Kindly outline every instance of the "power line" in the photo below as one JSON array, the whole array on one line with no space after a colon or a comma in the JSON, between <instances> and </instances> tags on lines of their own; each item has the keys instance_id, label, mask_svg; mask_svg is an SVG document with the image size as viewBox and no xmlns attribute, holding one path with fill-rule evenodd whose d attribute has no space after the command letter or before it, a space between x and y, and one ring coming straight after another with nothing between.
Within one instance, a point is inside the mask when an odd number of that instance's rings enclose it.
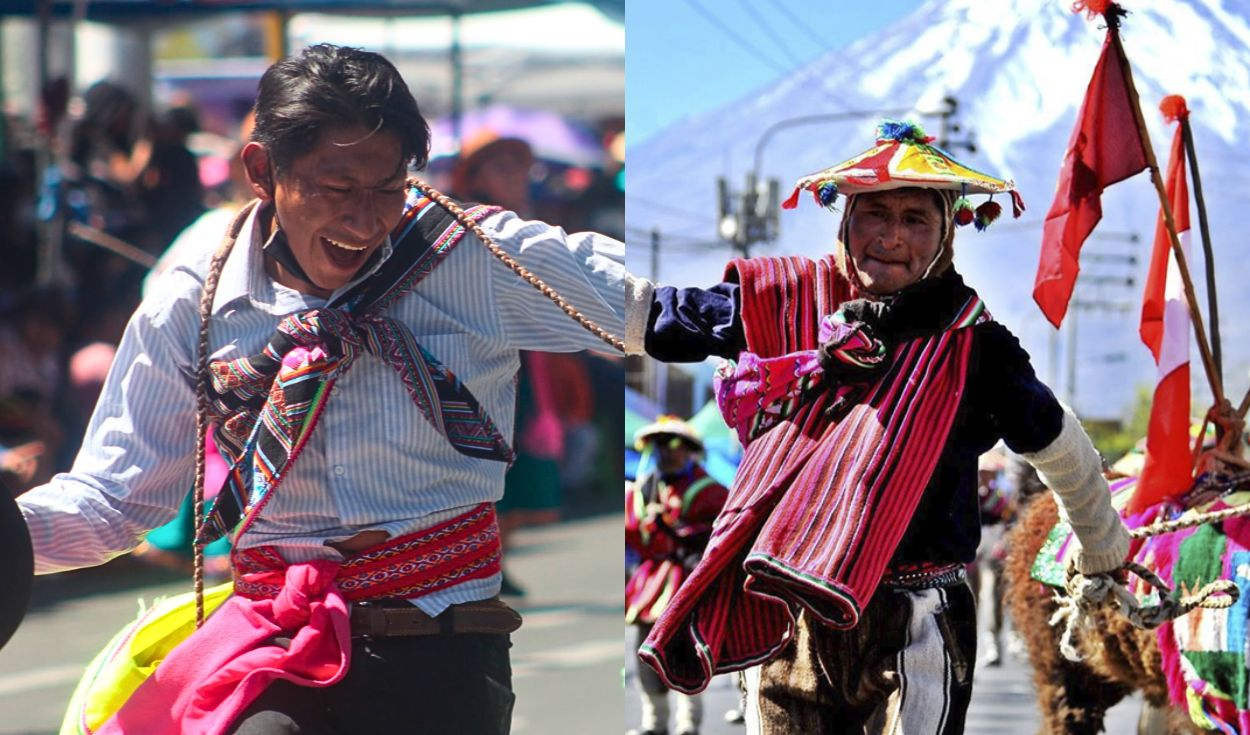
<instances>
[{"instance_id":1,"label":"power line","mask_svg":"<svg viewBox=\"0 0 1250 735\"><path fill-rule=\"evenodd\" d=\"M705 240L702 236L696 236L687 234L683 234L679 231L675 232L659 228L648 228L637 226L626 226L626 235L631 234L642 237L650 237L652 233L658 231L662 239L677 243L689 244L693 243L698 244L704 244Z\"/></svg>"},{"instance_id":2,"label":"power line","mask_svg":"<svg viewBox=\"0 0 1250 735\"><path fill-rule=\"evenodd\" d=\"M779 36L768 24L765 18L759 12L750 0L739 0L739 4L754 18L759 27L768 37L772 39L787 57L789 58L796 68L802 65L803 61L795 56L784 39Z\"/></svg>"},{"instance_id":3,"label":"power line","mask_svg":"<svg viewBox=\"0 0 1250 735\"><path fill-rule=\"evenodd\" d=\"M777 65L773 59L746 40L720 19L697 4L695 0L686 0L687 3L712 24L781 75L785 76L796 72L803 77L813 82L822 95L837 107L841 107L841 101L830 92L824 85L824 80L817 76L814 69L800 61L791 69L783 68Z\"/></svg>"},{"instance_id":4,"label":"power line","mask_svg":"<svg viewBox=\"0 0 1250 735\"><path fill-rule=\"evenodd\" d=\"M703 223L710 223L714 224L715 220L711 215L705 214L699 214L663 203L654 201L628 192L628 188L626 194L627 199L632 199L649 207L651 207L670 214L679 215Z\"/></svg>"},{"instance_id":5,"label":"power line","mask_svg":"<svg viewBox=\"0 0 1250 735\"><path fill-rule=\"evenodd\" d=\"M730 27L722 22L719 18L709 12L693 0L685 0L689 5L709 22L735 41L738 45L747 50L780 74L786 74L789 70L777 65L773 59L753 45Z\"/></svg>"},{"instance_id":6,"label":"power line","mask_svg":"<svg viewBox=\"0 0 1250 735\"><path fill-rule=\"evenodd\" d=\"M812 30L811 26L795 15L784 3L777 0L771 0L771 4L793 23L800 31L816 44L821 51L827 51L828 47L827 42L821 38Z\"/></svg>"}]
</instances>

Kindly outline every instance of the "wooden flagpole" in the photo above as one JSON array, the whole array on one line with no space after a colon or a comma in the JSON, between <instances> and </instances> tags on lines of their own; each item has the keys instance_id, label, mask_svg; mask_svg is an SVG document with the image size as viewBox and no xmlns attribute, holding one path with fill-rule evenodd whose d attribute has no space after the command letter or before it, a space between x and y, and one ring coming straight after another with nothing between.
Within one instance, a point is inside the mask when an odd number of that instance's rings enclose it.
<instances>
[{"instance_id":1,"label":"wooden flagpole","mask_svg":"<svg viewBox=\"0 0 1250 735\"><path fill-rule=\"evenodd\" d=\"M1222 381L1222 356L1213 249L1210 236L1207 214L1192 131L1187 113L1179 119L1192 179L1197 207L1204 254L1204 261L1208 300L1208 315L1210 319L1211 343L1215 374Z\"/></svg>"},{"instance_id":2,"label":"wooden flagpole","mask_svg":"<svg viewBox=\"0 0 1250 735\"><path fill-rule=\"evenodd\" d=\"M1117 53L1129 95L1134 118L1143 143L1151 178L1157 192L1176 263L1183 282L1184 290L1193 321L1196 339L1210 386L1217 406L1225 400L1222 384L1216 372L1202 317L1197 301L1189 269L1177 233L1174 219L1140 106L1140 99L1132 78L1131 67L1124 52L1118 32L1119 18L1124 11L1114 2L1109 4L1104 16L1108 25L1108 33Z\"/></svg>"}]
</instances>

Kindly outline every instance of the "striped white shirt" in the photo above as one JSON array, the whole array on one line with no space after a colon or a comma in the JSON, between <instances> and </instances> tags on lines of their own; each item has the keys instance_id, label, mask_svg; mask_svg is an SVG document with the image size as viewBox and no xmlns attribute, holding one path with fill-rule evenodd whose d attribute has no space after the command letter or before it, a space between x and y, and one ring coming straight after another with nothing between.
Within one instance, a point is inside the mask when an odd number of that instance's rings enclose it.
<instances>
[{"instance_id":1,"label":"striped white shirt","mask_svg":"<svg viewBox=\"0 0 1250 735\"><path fill-rule=\"evenodd\" d=\"M195 403L193 387L199 299L214 242L204 242L193 263L176 266L163 279L130 320L73 468L18 499L34 544L37 574L96 565L133 548L148 530L170 521L191 486L194 472ZM275 544L289 561L343 557L326 542L344 540L366 530L382 530L394 537L429 527L503 495L505 464L463 456L422 417L394 369L370 355L363 355L338 379L315 432L271 500L239 543L242 548ZM610 349L492 255L474 234L468 233L438 268L386 312L408 326L417 341L462 379L510 443L513 432L519 349L560 352ZM608 332L623 333L624 245L594 233L567 235L562 229L502 212L483 220L482 226L497 244ZM283 316L327 303L277 284L265 273L255 212L223 268L210 323L211 360L255 355L270 339ZM498 575L442 590L414 602L433 615L450 605L497 595Z\"/></svg>"}]
</instances>

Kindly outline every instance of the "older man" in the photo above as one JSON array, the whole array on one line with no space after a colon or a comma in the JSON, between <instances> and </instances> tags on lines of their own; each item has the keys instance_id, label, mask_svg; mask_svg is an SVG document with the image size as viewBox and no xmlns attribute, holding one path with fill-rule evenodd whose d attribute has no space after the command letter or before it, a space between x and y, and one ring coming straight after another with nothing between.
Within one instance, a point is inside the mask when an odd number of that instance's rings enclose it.
<instances>
[{"instance_id":1,"label":"older man","mask_svg":"<svg viewBox=\"0 0 1250 735\"><path fill-rule=\"evenodd\" d=\"M1128 535L1111 505L1097 454L1079 425L1035 376L1026 353L952 268L955 225L988 226L1002 209L991 201L973 210L968 193L1009 195L1017 212L1024 206L1010 185L956 163L915 125L887 121L866 153L801 180L787 207L806 189L827 208L847 194L836 252L818 262L792 257L732 261L723 284L707 289L661 287L630 302L630 345L662 360L694 360L716 355L736 361L721 368L717 390L721 410L747 447L743 463L702 562L667 607L639 654L675 689L698 692L717 673L762 665L751 681L749 733L962 733L975 659L974 603L963 572L979 541L976 458L1000 438L1038 467L1066 510L1084 550L1077 565L1084 574L1116 570L1127 555Z\"/></svg>"},{"instance_id":2,"label":"older man","mask_svg":"<svg viewBox=\"0 0 1250 735\"><path fill-rule=\"evenodd\" d=\"M401 76L383 56L321 44L271 66L259 83L254 134L241 153L255 201L234 220L221 247L206 241L199 256L172 269L131 320L74 468L20 499L40 573L98 564L133 547L146 531L171 519L197 472L196 425L213 422L216 442L232 462L230 477L200 531L200 542L234 532L235 594L134 693L100 732L373 733L379 732L506 733L513 701L508 649L519 616L498 601L500 551L494 510L510 460L518 350L572 351L606 346L504 262L506 258L540 278L585 317L610 332L620 333L624 276L621 244L593 234L576 235L487 206L462 207L407 177L428 159L429 129Z\"/></svg>"}]
</instances>

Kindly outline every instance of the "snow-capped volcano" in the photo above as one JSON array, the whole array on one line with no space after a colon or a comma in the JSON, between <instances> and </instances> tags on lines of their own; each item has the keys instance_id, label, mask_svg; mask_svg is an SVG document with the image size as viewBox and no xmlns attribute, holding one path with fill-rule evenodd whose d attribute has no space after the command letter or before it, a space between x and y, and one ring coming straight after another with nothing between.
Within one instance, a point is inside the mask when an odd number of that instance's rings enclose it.
<instances>
[{"instance_id":1,"label":"snow-capped volcano","mask_svg":"<svg viewBox=\"0 0 1250 735\"><path fill-rule=\"evenodd\" d=\"M1066 395L1066 357L1050 349L1068 340L1055 338L1031 297L1044 217L1051 204L1063 154L1106 32L1102 20L1072 13L1066 0L930 0L895 25L818 59L802 69L717 110L678 123L630 148L628 189L629 263L634 272L650 274L649 230L661 230L660 281L700 286L717 281L730 247L715 246L718 175L740 190L760 147L760 176L781 179L783 199L796 179L868 148L880 111L906 109L933 134L940 134L940 120L922 114L942 109L945 96L957 99L959 132L950 133L952 155L976 169L1015 180L1029 208L1020 220L1001 219L984 234L961 228L956 240L956 267L983 296L994 315L1022 339L1040 376ZM1187 97L1215 247L1227 392L1235 403L1245 393L1250 362L1250 289L1250 254L1237 219L1250 196L1250 154L1243 143L1250 132L1250 3L1231 0L1126 0L1121 32L1160 167L1164 168L1173 130L1158 113L1158 102L1169 93ZM1104 219L1086 244L1075 299L1092 306L1072 309L1064 330L1077 318L1075 407L1087 417L1116 417L1132 402L1137 386L1154 386L1154 367L1136 334L1142 282L1153 238L1159 200L1146 172L1110 188L1103 198ZM839 219L804 196L797 210L782 212L778 242L754 248L753 254L820 254L829 250ZM1205 381L1196 346L1191 351L1196 413L1206 407ZM1206 296L1195 211L1195 261L1190 264L1206 319ZM868 112L857 118L772 126L797 117ZM975 153L959 145L972 131ZM1117 311L1104 304L1132 305Z\"/></svg>"}]
</instances>

